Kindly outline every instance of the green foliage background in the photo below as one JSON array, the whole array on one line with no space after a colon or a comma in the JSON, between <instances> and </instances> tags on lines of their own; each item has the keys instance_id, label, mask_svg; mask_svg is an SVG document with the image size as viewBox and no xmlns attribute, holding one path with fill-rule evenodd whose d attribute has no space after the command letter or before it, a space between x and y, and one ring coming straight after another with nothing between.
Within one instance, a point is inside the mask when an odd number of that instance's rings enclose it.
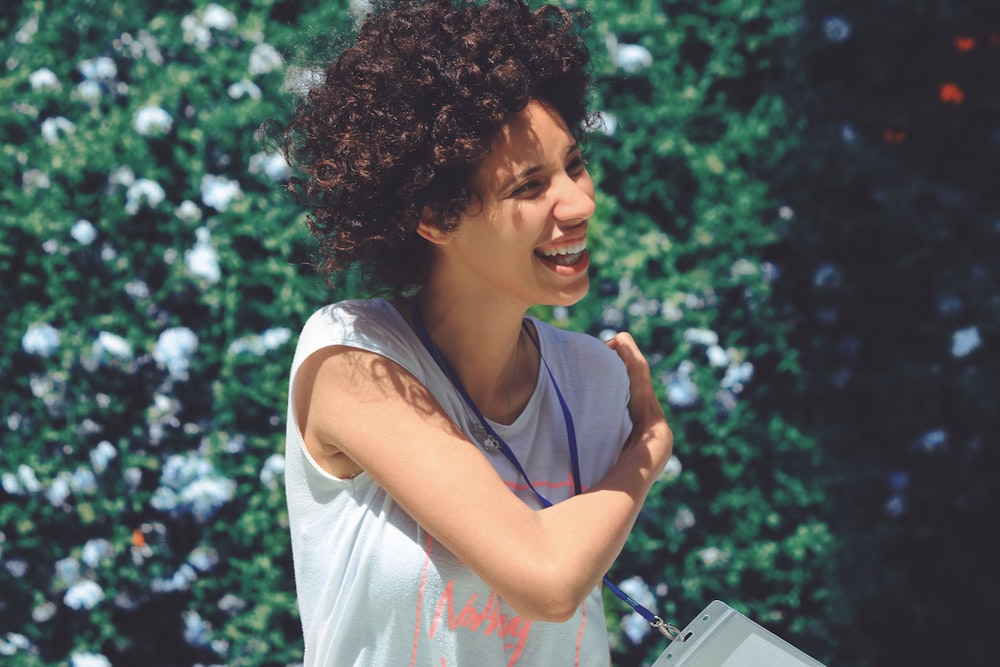
<instances>
[{"instance_id":1,"label":"green foliage background","mask_svg":"<svg viewBox=\"0 0 1000 667\"><path fill-rule=\"evenodd\" d=\"M1000 7L967 2L804 0L610 0L583 3L593 16L594 102L606 125L589 137L588 154L600 194L592 236L593 290L581 305L538 315L595 335L628 328L649 355L677 440L675 466L654 491L612 576L641 583L662 617L681 625L719 597L831 665L962 664L988 660L990 631L1000 617L997 547L986 538L996 518L998 361L1000 204L994 182L1000 158ZM355 16L348 2L249 0L219 3L30 0L0 10L5 60L0 76L0 384L0 655L11 665L286 665L302 659L276 453L282 449L286 375L298 326L331 297L311 270L301 214L266 170L256 132L263 120L283 116L295 97L283 89L289 67L250 69L266 43L297 64L314 45L307 36L347 30ZM606 604L616 666L649 664L663 646L658 636L629 637L628 609L610 595ZM197 337L188 367L171 368L158 343L181 326ZM170 126L141 135L136 120L146 106L167 111ZM70 588L96 582L104 597L75 608ZM133 200L143 178L162 187L162 200ZM204 176L222 177L233 199L214 201ZM31 342L45 323L58 333L58 345L40 348ZM930 641L961 616L961 641ZM87 79L94 58L110 58L113 74ZM217 256L218 278L197 267L205 252ZM78 234L78 220L91 222L94 239ZM360 292L350 281L338 298Z\"/></svg>"}]
</instances>

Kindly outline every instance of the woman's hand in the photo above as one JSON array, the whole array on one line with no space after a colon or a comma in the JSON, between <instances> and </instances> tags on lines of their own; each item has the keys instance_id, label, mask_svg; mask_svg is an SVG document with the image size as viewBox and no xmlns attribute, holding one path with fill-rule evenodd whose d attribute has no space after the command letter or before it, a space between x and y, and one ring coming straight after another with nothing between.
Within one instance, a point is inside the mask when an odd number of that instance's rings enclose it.
<instances>
[{"instance_id":1,"label":"woman's hand","mask_svg":"<svg viewBox=\"0 0 1000 667\"><path fill-rule=\"evenodd\" d=\"M618 334L606 344L617 353L624 363L630 383L630 394L628 406L629 415L633 423L633 437L638 433L646 433L653 438L661 451L653 452L656 459L663 458L663 465L669 460L672 449L673 438L662 409L654 391L648 363L630 334L624 332ZM625 447L633 446L638 438L630 437Z\"/></svg>"}]
</instances>

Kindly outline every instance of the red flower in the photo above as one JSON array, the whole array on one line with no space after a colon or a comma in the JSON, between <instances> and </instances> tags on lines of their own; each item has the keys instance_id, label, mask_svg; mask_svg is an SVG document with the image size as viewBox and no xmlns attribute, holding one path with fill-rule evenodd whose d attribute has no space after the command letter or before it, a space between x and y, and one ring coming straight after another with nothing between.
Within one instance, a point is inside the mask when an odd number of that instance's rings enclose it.
<instances>
[{"instance_id":1,"label":"red flower","mask_svg":"<svg viewBox=\"0 0 1000 667\"><path fill-rule=\"evenodd\" d=\"M961 52L970 52L976 45L976 40L974 37L964 36L959 36L954 39L954 44L956 49Z\"/></svg>"},{"instance_id":2,"label":"red flower","mask_svg":"<svg viewBox=\"0 0 1000 667\"><path fill-rule=\"evenodd\" d=\"M941 101L945 103L956 104L961 104L964 100L964 91L955 83L950 82L941 85L939 88L939 96Z\"/></svg>"},{"instance_id":3,"label":"red flower","mask_svg":"<svg viewBox=\"0 0 1000 667\"><path fill-rule=\"evenodd\" d=\"M132 535L132 543L134 547L140 548L145 547L147 543L144 535L142 531L138 528L133 530Z\"/></svg>"}]
</instances>

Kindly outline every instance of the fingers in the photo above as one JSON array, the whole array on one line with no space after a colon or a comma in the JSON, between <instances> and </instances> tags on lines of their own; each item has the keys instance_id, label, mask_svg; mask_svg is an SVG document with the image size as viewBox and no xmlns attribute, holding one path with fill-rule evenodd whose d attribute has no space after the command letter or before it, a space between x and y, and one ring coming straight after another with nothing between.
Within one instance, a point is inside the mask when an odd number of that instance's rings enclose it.
<instances>
[{"instance_id":1,"label":"fingers","mask_svg":"<svg viewBox=\"0 0 1000 667\"><path fill-rule=\"evenodd\" d=\"M608 347L615 351L625 364L630 374L634 370L638 370L649 367L644 356L641 352L632 336L626 332L622 332L615 335L612 339L607 342Z\"/></svg>"}]
</instances>

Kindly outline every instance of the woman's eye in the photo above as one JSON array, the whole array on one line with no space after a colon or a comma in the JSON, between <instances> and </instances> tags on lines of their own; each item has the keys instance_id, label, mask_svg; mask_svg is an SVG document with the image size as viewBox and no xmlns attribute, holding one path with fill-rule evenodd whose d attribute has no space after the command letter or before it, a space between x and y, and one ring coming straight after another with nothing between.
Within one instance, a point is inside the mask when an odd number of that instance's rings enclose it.
<instances>
[{"instance_id":1,"label":"woman's eye","mask_svg":"<svg viewBox=\"0 0 1000 667\"><path fill-rule=\"evenodd\" d=\"M578 156L571 161L567 167L567 173L572 175L576 175L580 173L585 170L586 166L586 162L582 156Z\"/></svg>"},{"instance_id":2,"label":"woman's eye","mask_svg":"<svg viewBox=\"0 0 1000 667\"><path fill-rule=\"evenodd\" d=\"M516 188L512 193L513 196L523 196L532 194L540 189L541 185L539 181L532 180Z\"/></svg>"}]
</instances>

